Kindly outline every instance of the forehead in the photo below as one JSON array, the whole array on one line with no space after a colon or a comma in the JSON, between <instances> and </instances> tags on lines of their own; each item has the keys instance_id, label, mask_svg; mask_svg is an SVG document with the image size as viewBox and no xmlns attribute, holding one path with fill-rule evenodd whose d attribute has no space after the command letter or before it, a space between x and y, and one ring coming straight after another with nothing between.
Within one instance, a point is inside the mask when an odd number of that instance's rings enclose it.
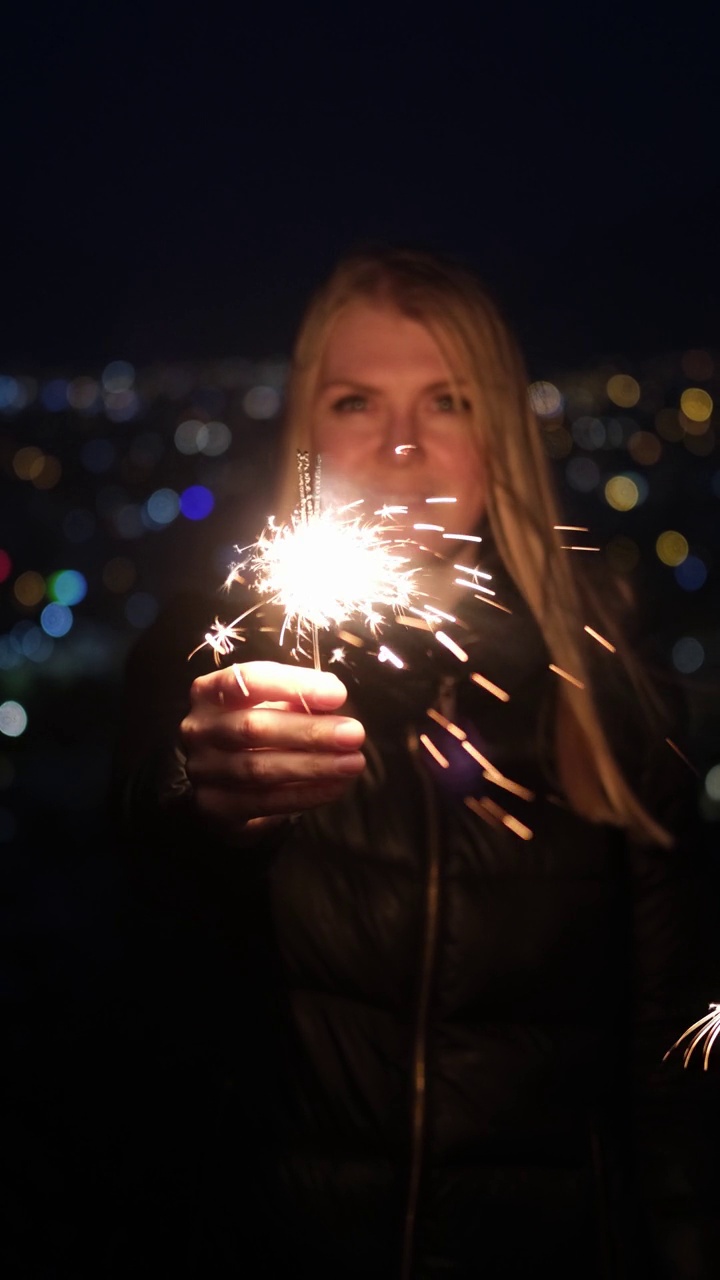
<instances>
[{"instance_id":1,"label":"forehead","mask_svg":"<svg viewBox=\"0 0 720 1280\"><path fill-rule=\"evenodd\" d=\"M320 368L322 381L367 377L374 369L378 374L400 368L417 370L418 374L427 374L437 379L451 377L451 370L436 338L424 323L408 316L392 305L359 301L350 304L342 310L331 325L324 345Z\"/></svg>"}]
</instances>

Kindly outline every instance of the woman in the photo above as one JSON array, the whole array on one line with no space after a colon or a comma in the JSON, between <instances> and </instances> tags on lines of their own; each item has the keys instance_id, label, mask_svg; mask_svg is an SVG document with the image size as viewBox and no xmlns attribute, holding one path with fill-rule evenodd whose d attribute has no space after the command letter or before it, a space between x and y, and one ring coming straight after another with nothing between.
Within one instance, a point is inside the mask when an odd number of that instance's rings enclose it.
<instances>
[{"instance_id":1,"label":"woman","mask_svg":"<svg viewBox=\"0 0 720 1280\"><path fill-rule=\"evenodd\" d=\"M187 603L144 639L130 665L128 720L118 755L116 799L128 836L148 835L174 889L186 871L194 878L187 914L207 912L224 986L206 1020L216 1070L231 1081L212 1150L214 1231L231 1254L253 1251L256 1274L285 1276L296 1265L317 1277L516 1277L534 1266L557 1277L686 1277L711 1275L698 1180L700 1128L688 1075L663 1056L697 1009L697 871L687 837L694 807L692 776L665 741L676 731L673 704L637 656L627 595L567 550L520 353L499 312L470 271L432 255L393 249L348 255L311 300L296 343L289 381L276 515L288 517L298 502L297 452L319 459L322 503L395 509L399 535L415 542L421 579L467 662L426 631L396 626L405 669L377 662L371 637L359 627L345 665L317 671L249 619L243 645L218 669L205 648L184 660L209 623ZM478 566L489 591L458 587ZM241 1196L232 1153L253 1185ZM178 621L191 633L180 657Z\"/></svg>"}]
</instances>

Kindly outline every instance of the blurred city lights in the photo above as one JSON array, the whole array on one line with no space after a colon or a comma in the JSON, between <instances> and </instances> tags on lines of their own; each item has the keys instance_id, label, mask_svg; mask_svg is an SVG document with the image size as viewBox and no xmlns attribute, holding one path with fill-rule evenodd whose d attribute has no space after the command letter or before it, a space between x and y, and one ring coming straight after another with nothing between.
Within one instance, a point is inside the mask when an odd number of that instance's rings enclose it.
<instances>
[{"instance_id":1,"label":"blurred city lights","mask_svg":"<svg viewBox=\"0 0 720 1280\"><path fill-rule=\"evenodd\" d=\"M573 438L579 447L588 450L595 450L603 447L606 437L606 427L600 419L586 415L582 415L573 422L571 429Z\"/></svg>"},{"instance_id":2,"label":"blurred city lights","mask_svg":"<svg viewBox=\"0 0 720 1280\"><path fill-rule=\"evenodd\" d=\"M271 386L260 385L251 388L245 395L243 399L243 407L248 417L257 421L270 419L276 415L280 407L280 396L277 390Z\"/></svg>"},{"instance_id":3,"label":"blurred city lights","mask_svg":"<svg viewBox=\"0 0 720 1280\"><path fill-rule=\"evenodd\" d=\"M183 491L180 497L180 508L183 515L188 519L195 521L201 520L207 517L214 508L214 498L210 490L202 485L193 485Z\"/></svg>"},{"instance_id":4,"label":"blurred city lights","mask_svg":"<svg viewBox=\"0 0 720 1280\"><path fill-rule=\"evenodd\" d=\"M687 557L689 553L689 546L686 538L680 533L674 530L666 530L656 539L656 552L659 559L665 564L671 567L681 564Z\"/></svg>"},{"instance_id":5,"label":"blurred city lights","mask_svg":"<svg viewBox=\"0 0 720 1280\"><path fill-rule=\"evenodd\" d=\"M102 371L101 380L103 389L110 393L127 391L133 386L135 379L135 370L133 365L127 361L118 359L108 363Z\"/></svg>"},{"instance_id":6,"label":"blurred city lights","mask_svg":"<svg viewBox=\"0 0 720 1280\"><path fill-rule=\"evenodd\" d=\"M200 452L209 457L218 457L227 451L231 442L231 432L225 423L220 421L209 421L206 426L206 436L205 441L200 447Z\"/></svg>"},{"instance_id":7,"label":"blurred city lights","mask_svg":"<svg viewBox=\"0 0 720 1280\"><path fill-rule=\"evenodd\" d=\"M541 418L549 418L556 417L563 412L564 398L561 392L552 382L539 380L530 384L528 388L528 396L532 410Z\"/></svg>"},{"instance_id":8,"label":"blurred city lights","mask_svg":"<svg viewBox=\"0 0 720 1280\"><path fill-rule=\"evenodd\" d=\"M683 674L692 674L702 666L705 658L705 653L702 645L695 637L683 637L674 644L672 650L672 660L676 670Z\"/></svg>"},{"instance_id":9,"label":"blurred city lights","mask_svg":"<svg viewBox=\"0 0 720 1280\"><path fill-rule=\"evenodd\" d=\"M76 605L86 597L88 587L86 579L83 574L76 570L59 570L50 575L47 580L47 595L49 600L68 606Z\"/></svg>"},{"instance_id":10,"label":"blurred city lights","mask_svg":"<svg viewBox=\"0 0 720 1280\"><path fill-rule=\"evenodd\" d=\"M600 469L593 459L581 457L574 457L567 463L565 471L567 482L574 489L580 492L589 492L598 486L600 479Z\"/></svg>"},{"instance_id":11,"label":"blurred city lights","mask_svg":"<svg viewBox=\"0 0 720 1280\"><path fill-rule=\"evenodd\" d=\"M189 455L200 452L208 438L208 429L204 423L196 419L189 419L180 423L174 432L174 441L176 449L182 454Z\"/></svg>"},{"instance_id":12,"label":"blurred city lights","mask_svg":"<svg viewBox=\"0 0 720 1280\"><path fill-rule=\"evenodd\" d=\"M15 453L12 461L13 469L18 478L30 481L39 475L42 470L44 457L42 450L35 446L23 446Z\"/></svg>"},{"instance_id":13,"label":"blurred city lights","mask_svg":"<svg viewBox=\"0 0 720 1280\"><path fill-rule=\"evenodd\" d=\"M713 403L711 396L703 389L695 387L684 389L680 398L680 408L687 419L694 423L707 423L712 413Z\"/></svg>"},{"instance_id":14,"label":"blurred city lights","mask_svg":"<svg viewBox=\"0 0 720 1280\"><path fill-rule=\"evenodd\" d=\"M639 401L641 392L639 384L635 378L626 374L615 374L609 378L606 387L608 398L619 407L628 408L635 406Z\"/></svg>"},{"instance_id":15,"label":"blurred city lights","mask_svg":"<svg viewBox=\"0 0 720 1280\"><path fill-rule=\"evenodd\" d=\"M27 607L32 607L36 605L46 596L46 585L44 577L35 571L27 570L18 576L14 584L13 590L15 597L19 603Z\"/></svg>"},{"instance_id":16,"label":"blurred city lights","mask_svg":"<svg viewBox=\"0 0 720 1280\"><path fill-rule=\"evenodd\" d=\"M693 555L689 555L673 569L675 580L681 588L687 591L694 591L700 589L706 581L708 572L707 567L700 557Z\"/></svg>"},{"instance_id":17,"label":"blurred city lights","mask_svg":"<svg viewBox=\"0 0 720 1280\"><path fill-rule=\"evenodd\" d=\"M73 626L74 619L71 609L64 604L52 603L45 606L40 616L41 625L46 634L55 638L61 637L67 634Z\"/></svg>"},{"instance_id":18,"label":"blurred city lights","mask_svg":"<svg viewBox=\"0 0 720 1280\"><path fill-rule=\"evenodd\" d=\"M631 510L644 501L648 491L647 481L641 476L629 473L612 476L605 484L604 492L606 500L611 507L618 511L625 512Z\"/></svg>"},{"instance_id":19,"label":"blurred city lights","mask_svg":"<svg viewBox=\"0 0 720 1280\"><path fill-rule=\"evenodd\" d=\"M0 547L0 583L5 582L12 572L12 561L8 552Z\"/></svg>"},{"instance_id":20,"label":"blurred city lights","mask_svg":"<svg viewBox=\"0 0 720 1280\"><path fill-rule=\"evenodd\" d=\"M627 444L627 449L634 461L640 465L652 465L658 462L662 453L662 445L657 435L648 431L640 430L633 433L629 438Z\"/></svg>"},{"instance_id":21,"label":"blurred city lights","mask_svg":"<svg viewBox=\"0 0 720 1280\"><path fill-rule=\"evenodd\" d=\"M173 489L163 488L152 493L145 504L145 511L153 527L163 527L168 525L178 516L180 509L180 497Z\"/></svg>"},{"instance_id":22,"label":"blurred city lights","mask_svg":"<svg viewBox=\"0 0 720 1280\"><path fill-rule=\"evenodd\" d=\"M706 774L704 782L705 791L710 799L716 802L720 802L720 763L711 767Z\"/></svg>"},{"instance_id":23,"label":"blurred city lights","mask_svg":"<svg viewBox=\"0 0 720 1280\"><path fill-rule=\"evenodd\" d=\"M68 382L64 379L53 379L45 384L41 389L40 398L43 407L52 412L58 412L68 408Z\"/></svg>"},{"instance_id":24,"label":"blurred city lights","mask_svg":"<svg viewBox=\"0 0 720 1280\"><path fill-rule=\"evenodd\" d=\"M28 722L27 714L22 704L13 700L9 700L0 704L0 732L7 737L14 738L21 736L26 730Z\"/></svg>"}]
</instances>

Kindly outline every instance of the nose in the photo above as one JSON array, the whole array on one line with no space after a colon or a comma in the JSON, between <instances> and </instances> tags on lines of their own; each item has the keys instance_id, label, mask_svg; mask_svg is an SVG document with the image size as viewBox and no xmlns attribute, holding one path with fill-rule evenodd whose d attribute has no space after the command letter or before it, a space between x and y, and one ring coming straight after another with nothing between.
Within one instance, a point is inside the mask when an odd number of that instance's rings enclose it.
<instances>
[{"instance_id":1,"label":"nose","mask_svg":"<svg viewBox=\"0 0 720 1280\"><path fill-rule=\"evenodd\" d=\"M391 414L386 433L385 448L394 463L399 466L405 466L412 463L417 457L421 450L421 443L414 414L410 408L396 407Z\"/></svg>"}]
</instances>

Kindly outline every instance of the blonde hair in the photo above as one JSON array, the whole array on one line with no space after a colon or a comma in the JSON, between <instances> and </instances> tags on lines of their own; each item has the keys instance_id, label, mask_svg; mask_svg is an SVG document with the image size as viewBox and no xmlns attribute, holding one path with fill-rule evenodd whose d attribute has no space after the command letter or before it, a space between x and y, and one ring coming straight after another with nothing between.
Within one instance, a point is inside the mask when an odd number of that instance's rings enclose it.
<instances>
[{"instance_id":1,"label":"blonde hair","mask_svg":"<svg viewBox=\"0 0 720 1280\"><path fill-rule=\"evenodd\" d=\"M597 697L580 642L589 609L613 640L621 641L611 607L578 576L556 529L561 520L550 469L528 393L528 376L519 347L494 300L468 268L432 254L405 249L381 248L347 254L310 300L298 333L290 366L276 510L285 517L298 504L297 450L313 452L312 415L323 349L335 320L346 307L359 300L393 305L403 314L422 322L434 336L454 373L466 379L472 389L472 426L487 472L486 516L501 559L536 619L554 664L573 676L583 689L560 677L554 735L558 778L572 810L590 820L624 827L634 838L667 846L673 842L668 832L652 817L628 783L613 752L598 711ZM651 695L638 663L625 651L622 660L637 689L649 708Z\"/></svg>"}]
</instances>

